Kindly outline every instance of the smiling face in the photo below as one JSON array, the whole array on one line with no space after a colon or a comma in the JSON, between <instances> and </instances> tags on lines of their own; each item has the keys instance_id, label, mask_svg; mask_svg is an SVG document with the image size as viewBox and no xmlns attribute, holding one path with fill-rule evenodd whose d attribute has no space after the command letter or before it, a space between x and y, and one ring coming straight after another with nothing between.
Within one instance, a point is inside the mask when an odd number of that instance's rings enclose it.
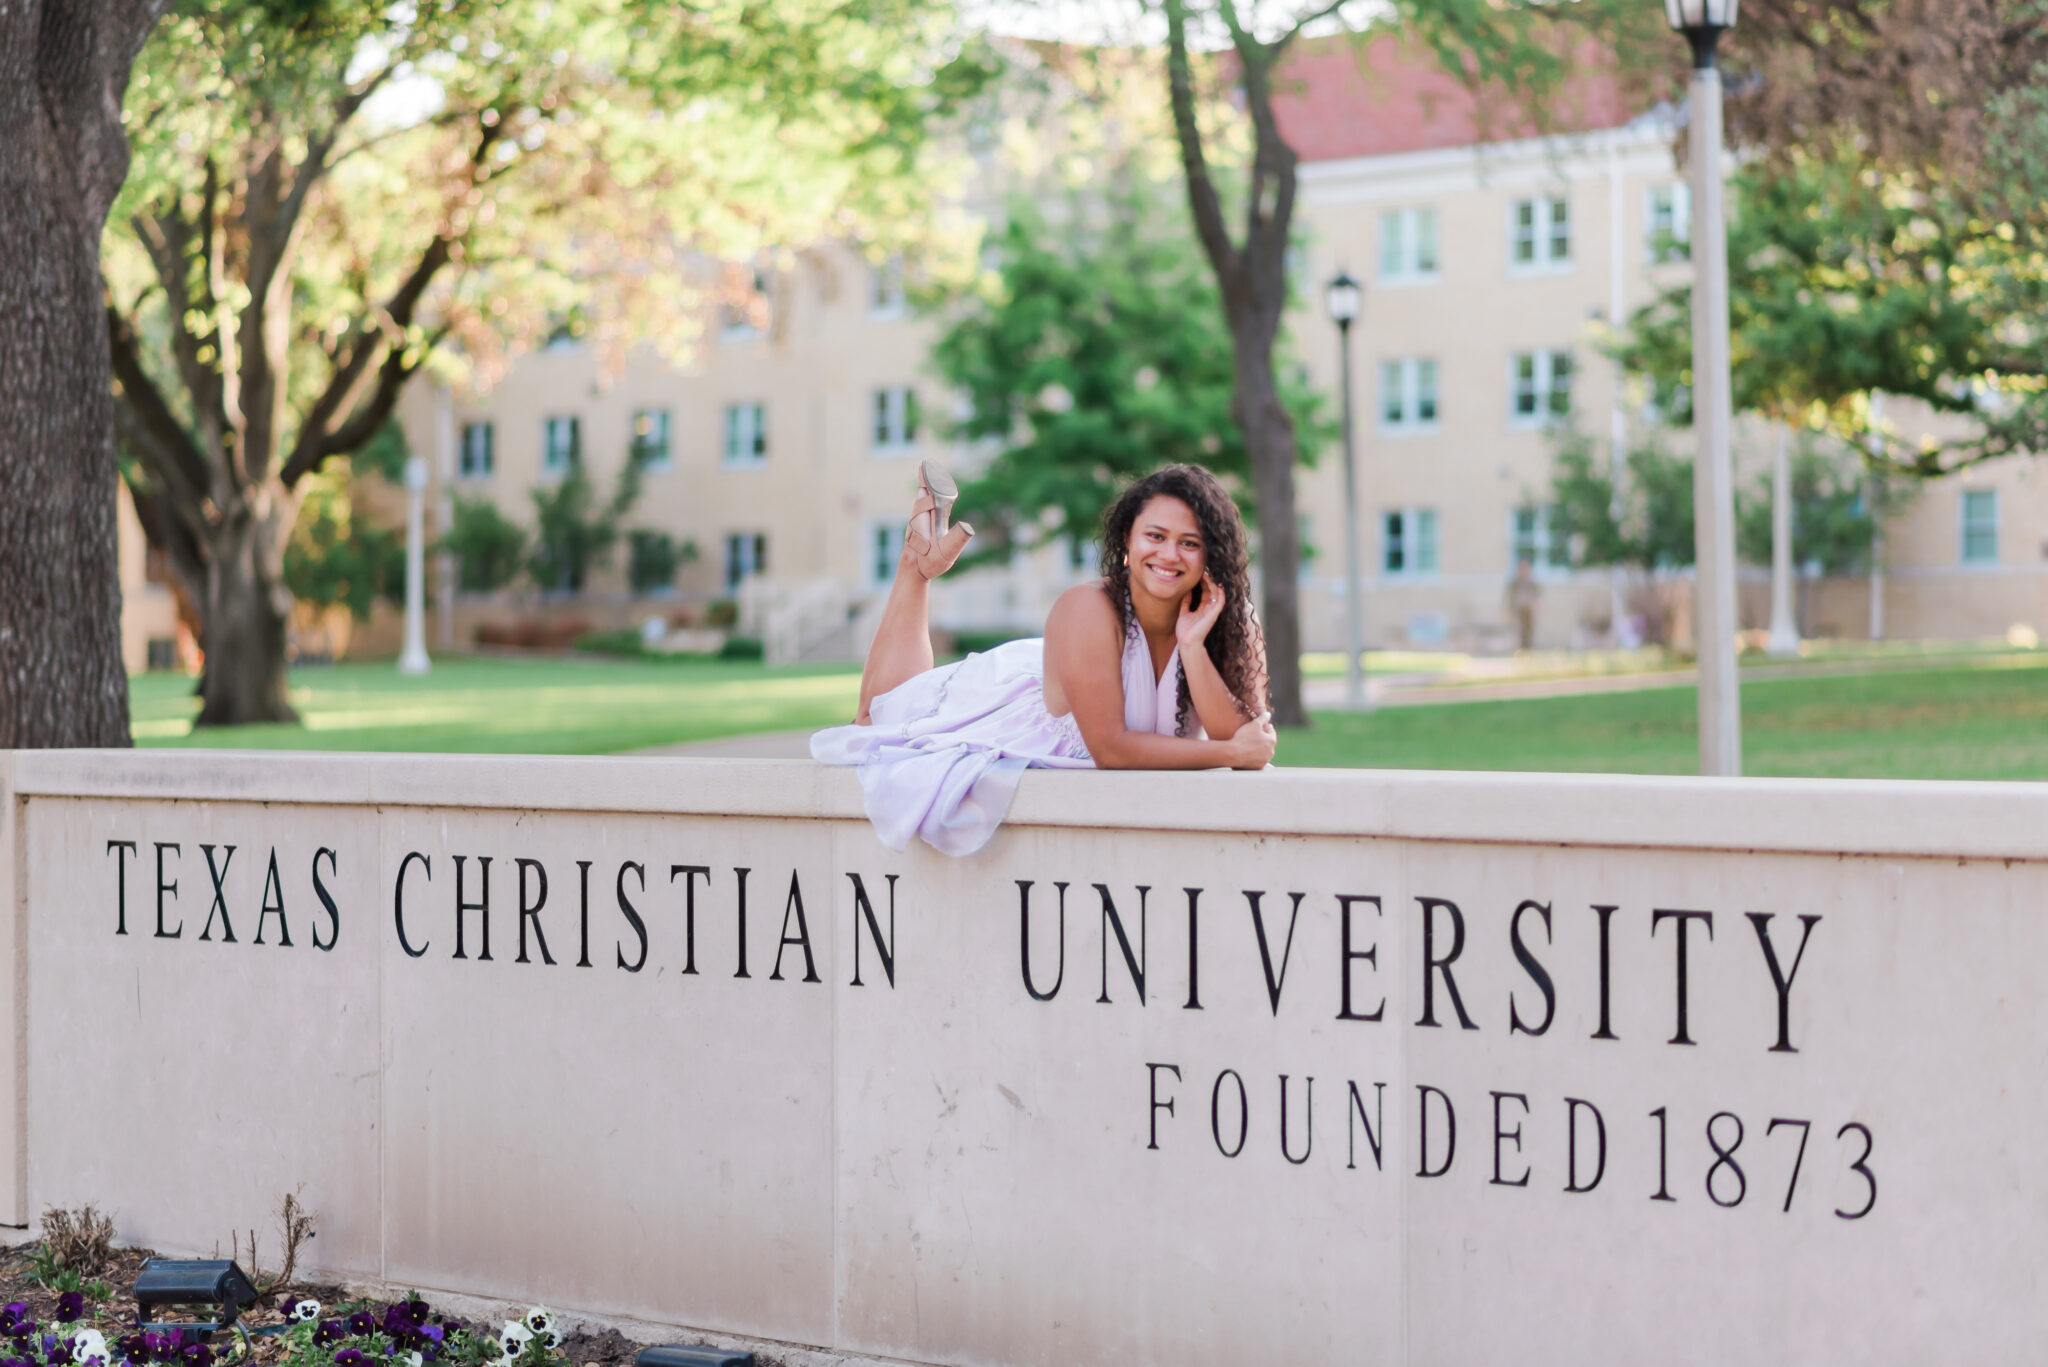
<instances>
[{"instance_id":1,"label":"smiling face","mask_svg":"<svg viewBox=\"0 0 2048 1367\"><path fill-rule=\"evenodd\" d=\"M1134 599L1149 598L1177 603L1199 584L1206 566L1204 545L1195 511L1179 499L1163 494L1149 500L1135 518L1127 545L1131 593Z\"/></svg>"}]
</instances>

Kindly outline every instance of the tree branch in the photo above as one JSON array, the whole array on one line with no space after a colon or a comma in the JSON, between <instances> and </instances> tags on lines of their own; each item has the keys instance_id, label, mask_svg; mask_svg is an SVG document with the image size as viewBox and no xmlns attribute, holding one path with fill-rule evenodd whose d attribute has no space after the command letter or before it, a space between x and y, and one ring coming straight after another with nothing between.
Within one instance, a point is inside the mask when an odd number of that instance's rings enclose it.
<instances>
[{"instance_id":1,"label":"tree branch","mask_svg":"<svg viewBox=\"0 0 2048 1367\"><path fill-rule=\"evenodd\" d=\"M134 451L158 482L197 515L212 498L212 474L205 456L181 424L142 365L137 339L130 323L109 302L106 311L113 376L121 390L116 409L132 426Z\"/></svg>"},{"instance_id":2,"label":"tree branch","mask_svg":"<svg viewBox=\"0 0 2048 1367\"><path fill-rule=\"evenodd\" d=\"M1195 101L1190 57L1187 40L1185 0L1164 0L1169 32L1167 58L1171 115L1180 149L1191 210L1198 236L1217 276L1227 309L1236 310L1245 293L1242 256L1229 237L1219 197L1207 165Z\"/></svg>"}]
</instances>

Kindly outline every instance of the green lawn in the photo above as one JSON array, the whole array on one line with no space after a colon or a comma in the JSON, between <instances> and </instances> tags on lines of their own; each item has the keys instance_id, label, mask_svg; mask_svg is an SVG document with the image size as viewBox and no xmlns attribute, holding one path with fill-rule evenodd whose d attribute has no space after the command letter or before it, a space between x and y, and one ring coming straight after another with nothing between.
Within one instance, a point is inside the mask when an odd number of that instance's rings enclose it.
<instances>
[{"instance_id":1,"label":"green lawn","mask_svg":"<svg viewBox=\"0 0 2048 1367\"><path fill-rule=\"evenodd\" d=\"M1743 684L1744 772L1764 776L2008 779L2048 779L2048 655L2000 656L1981 664L1843 676L1778 679ZM1284 733L1277 760L1283 764L1408 768L1661 773L1697 773L1694 689L1689 686L1602 695L1386 708L1372 714L1319 713L1310 732Z\"/></svg>"},{"instance_id":2,"label":"green lawn","mask_svg":"<svg viewBox=\"0 0 2048 1367\"><path fill-rule=\"evenodd\" d=\"M450 658L439 661L426 679L402 679L388 663L348 664L294 672L292 693L306 724L188 734L196 703L184 678L152 674L132 681L135 734L138 745L465 752L606 753L710 737L831 725L851 716L858 675L847 667L772 670L746 662L527 661ZM1758 775L2048 779L2048 652L2007 653L1940 666L1921 660L1892 672L1769 680L1744 684L1745 770ZM1314 729L1282 736L1282 764L1428 768L1687 773L1695 771L1694 692L1687 686L1635 692L1545 699L1390 707L1369 715L1318 712Z\"/></svg>"},{"instance_id":3,"label":"green lawn","mask_svg":"<svg viewBox=\"0 0 2048 1367\"><path fill-rule=\"evenodd\" d=\"M305 725L211 729L193 736L189 723L199 708L189 679L173 675L141 675L130 681L135 742L141 746L500 753L609 753L670 743L762 731L820 727L850 720L857 701L859 673L846 667L769 669L759 663L710 661L510 660L451 657L438 660L425 678L401 678L389 662L350 663L293 671L290 696Z\"/></svg>"}]
</instances>

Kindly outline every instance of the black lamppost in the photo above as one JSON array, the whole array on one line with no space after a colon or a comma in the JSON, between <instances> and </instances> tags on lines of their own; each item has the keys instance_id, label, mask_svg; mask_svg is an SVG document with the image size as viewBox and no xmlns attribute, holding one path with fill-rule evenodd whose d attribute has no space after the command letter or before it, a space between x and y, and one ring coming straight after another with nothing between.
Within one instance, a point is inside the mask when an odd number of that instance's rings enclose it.
<instances>
[{"instance_id":1,"label":"black lamppost","mask_svg":"<svg viewBox=\"0 0 2048 1367\"><path fill-rule=\"evenodd\" d=\"M1342 269L1326 286L1326 309L1338 327L1347 565L1346 611L1347 623L1346 681L1348 706L1356 711L1368 709L1363 667L1362 592L1354 438L1352 386L1349 329L1361 310L1363 287Z\"/></svg>"},{"instance_id":2,"label":"black lamppost","mask_svg":"<svg viewBox=\"0 0 2048 1367\"><path fill-rule=\"evenodd\" d=\"M1715 61L1719 36L1735 25L1738 0L1664 0L1670 25L1689 39L1694 57L1689 100L1693 224L1691 240L1695 277L1693 318L1695 461L1696 631L1700 770L1703 775L1734 776L1741 772L1739 690L1735 644L1737 624L1730 429L1732 425L1727 262L1723 189L1722 85Z\"/></svg>"}]
</instances>

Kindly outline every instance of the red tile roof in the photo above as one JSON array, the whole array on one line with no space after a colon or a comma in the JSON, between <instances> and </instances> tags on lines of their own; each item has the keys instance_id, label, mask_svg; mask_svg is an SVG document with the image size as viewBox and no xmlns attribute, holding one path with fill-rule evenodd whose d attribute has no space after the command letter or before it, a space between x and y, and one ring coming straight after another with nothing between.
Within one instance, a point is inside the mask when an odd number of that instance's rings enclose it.
<instances>
[{"instance_id":1,"label":"red tile roof","mask_svg":"<svg viewBox=\"0 0 2048 1367\"><path fill-rule=\"evenodd\" d=\"M1361 42L1343 35L1302 41L1292 49L1275 79L1274 107L1282 133L1304 163L1474 145L1549 132L1577 132L1621 126L1632 117L1614 83L1601 68L1600 53L1589 50L1576 76L1561 89L1545 111L1544 129L1503 95L1476 96L1462 82L1443 71L1431 54L1386 35Z\"/></svg>"}]
</instances>

